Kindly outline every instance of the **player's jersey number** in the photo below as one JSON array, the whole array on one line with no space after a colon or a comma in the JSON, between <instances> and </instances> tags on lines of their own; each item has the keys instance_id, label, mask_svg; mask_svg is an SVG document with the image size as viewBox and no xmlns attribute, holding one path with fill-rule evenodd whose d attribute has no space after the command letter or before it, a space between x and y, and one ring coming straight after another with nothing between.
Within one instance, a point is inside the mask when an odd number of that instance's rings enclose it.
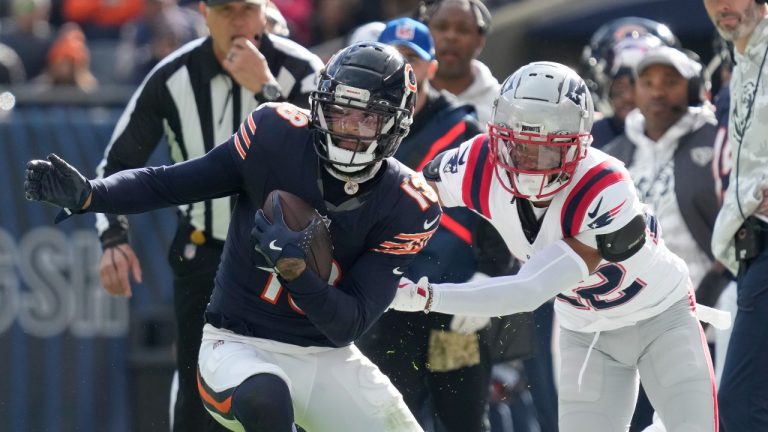
<instances>
[{"instance_id":1,"label":"player's jersey number","mask_svg":"<svg viewBox=\"0 0 768 432\"><path fill-rule=\"evenodd\" d=\"M272 304L277 304L278 301L284 289L284 288L279 281L275 273L270 273L267 281L260 296L264 300ZM333 260L332 265L331 272L328 283L334 287L339 280L341 273L340 268L337 262ZM305 314L294 301L288 293L288 302L290 307L299 314Z\"/></svg>"},{"instance_id":2,"label":"player's jersey number","mask_svg":"<svg viewBox=\"0 0 768 432\"><path fill-rule=\"evenodd\" d=\"M430 202L437 203L438 199L437 193L427 184L423 177L416 175L412 175L401 183L401 188L418 203L419 206L422 211L426 211L430 206Z\"/></svg>"},{"instance_id":3,"label":"player's jersey number","mask_svg":"<svg viewBox=\"0 0 768 432\"><path fill-rule=\"evenodd\" d=\"M571 306L581 309L603 310L623 305L628 302L642 290L647 284L640 279L636 279L626 286L624 282L626 271L622 265L617 263L607 263L598 268L590 277L587 282L595 281L590 284L578 287L573 290L574 296L558 294L558 300L568 302Z\"/></svg>"}]
</instances>

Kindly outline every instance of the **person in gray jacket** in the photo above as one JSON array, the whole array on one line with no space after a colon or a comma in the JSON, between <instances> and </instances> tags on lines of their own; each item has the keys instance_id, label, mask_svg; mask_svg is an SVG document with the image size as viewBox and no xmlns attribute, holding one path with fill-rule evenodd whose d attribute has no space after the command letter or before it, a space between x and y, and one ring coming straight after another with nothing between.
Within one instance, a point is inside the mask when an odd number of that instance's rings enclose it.
<instances>
[{"instance_id":1,"label":"person in gray jacket","mask_svg":"<svg viewBox=\"0 0 768 432\"><path fill-rule=\"evenodd\" d=\"M709 246L719 205L712 168L713 149L717 128L713 111L705 105L700 64L678 49L664 46L650 50L638 63L635 70L636 78L635 90L637 107L627 115L625 132L607 144L603 150L624 162L633 178L641 200L650 206L660 221L668 248L683 258L688 264L691 280L701 301L711 307L717 298L709 292L715 290L718 294L727 283L723 267L715 263Z\"/></svg>"}]
</instances>

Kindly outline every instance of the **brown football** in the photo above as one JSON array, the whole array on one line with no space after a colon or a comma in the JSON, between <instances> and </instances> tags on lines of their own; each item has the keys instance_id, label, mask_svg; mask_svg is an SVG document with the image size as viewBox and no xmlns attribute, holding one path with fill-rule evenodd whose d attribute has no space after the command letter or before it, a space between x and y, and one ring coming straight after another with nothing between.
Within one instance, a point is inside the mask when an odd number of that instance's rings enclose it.
<instances>
[{"instance_id":1,"label":"brown football","mask_svg":"<svg viewBox=\"0 0 768 432\"><path fill-rule=\"evenodd\" d=\"M265 215L270 222L274 221L272 211L272 199L276 193L279 197L285 222L289 228L295 231L300 231L306 228L313 220L322 218L319 212L298 196L282 190L274 190L268 194L262 209ZM324 223L318 223L312 238L310 249L306 255L305 262L322 280L328 281L331 274L333 255L333 247L328 226Z\"/></svg>"}]
</instances>

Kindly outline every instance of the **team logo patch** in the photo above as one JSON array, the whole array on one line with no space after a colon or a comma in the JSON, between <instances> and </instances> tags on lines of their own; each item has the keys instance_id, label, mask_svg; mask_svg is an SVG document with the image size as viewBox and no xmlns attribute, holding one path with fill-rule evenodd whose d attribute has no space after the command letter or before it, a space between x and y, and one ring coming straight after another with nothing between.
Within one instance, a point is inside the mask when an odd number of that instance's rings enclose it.
<instances>
[{"instance_id":1,"label":"team logo patch","mask_svg":"<svg viewBox=\"0 0 768 432\"><path fill-rule=\"evenodd\" d=\"M403 40L407 40L409 41L414 39L415 35L415 30L414 26L406 24L401 24L396 27L395 31L395 35L397 39Z\"/></svg>"},{"instance_id":2,"label":"team logo patch","mask_svg":"<svg viewBox=\"0 0 768 432\"><path fill-rule=\"evenodd\" d=\"M586 108L585 97L587 90L586 85L583 80L578 80L570 79L568 82L569 87L565 97L571 101L577 106L582 108Z\"/></svg>"},{"instance_id":3,"label":"team logo patch","mask_svg":"<svg viewBox=\"0 0 768 432\"><path fill-rule=\"evenodd\" d=\"M591 229L597 229L609 225L615 218L620 212L626 202L626 200L615 207L603 213L596 218L587 226ZM602 201L602 197L596 209L588 215L591 217L596 214Z\"/></svg>"},{"instance_id":4,"label":"team logo patch","mask_svg":"<svg viewBox=\"0 0 768 432\"><path fill-rule=\"evenodd\" d=\"M451 157L448 160L443 169L443 172L448 173L454 174L458 172L458 166L466 164L467 159L467 155L469 151L469 147L465 147L462 151L457 151L453 152Z\"/></svg>"},{"instance_id":5,"label":"team logo patch","mask_svg":"<svg viewBox=\"0 0 768 432\"><path fill-rule=\"evenodd\" d=\"M413 93L417 93L417 85L414 71L410 63L406 63L404 68L405 74L405 80L406 86L409 91Z\"/></svg>"}]
</instances>

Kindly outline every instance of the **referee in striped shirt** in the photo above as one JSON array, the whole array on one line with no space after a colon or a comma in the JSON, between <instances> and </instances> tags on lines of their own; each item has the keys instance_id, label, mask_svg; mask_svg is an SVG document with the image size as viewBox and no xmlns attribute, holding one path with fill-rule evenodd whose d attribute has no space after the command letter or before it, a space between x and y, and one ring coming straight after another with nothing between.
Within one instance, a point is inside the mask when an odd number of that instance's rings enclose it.
<instances>
[{"instance_id":1,"label":"referee in striped shirt","mask_svg":"<svg viewBox=\"0 0 768 432\"><path fill-rule=\"evenodd\" d=\"M249 113L262 103L286 101L307 109L310 93L315 87L315 77L323 65L319 58L291 40L265 32L267 0L204 0L199 4L211 36L190 42L163 59L147 76L131 98L117 125L97 171L100 178L122 170L143 167L163 137L167 140L171 159L176 163L201 156L229 138ZM204 411L197 389L196 368L203 323L203 314L210 297L230 219L233 198L228 197L178 207L179 224L169 255L174 285L174 309L177 326L177 367L179 375L179 388L176 399L173 430L187 432L224 430ZM96 225L104 249L100 264L101 284L110 294L128 296L131 292L129 274L136 281L142 280L139 261L128 241L128 224L125 216L99 214Z\"/></svg>"}]
</instances>

